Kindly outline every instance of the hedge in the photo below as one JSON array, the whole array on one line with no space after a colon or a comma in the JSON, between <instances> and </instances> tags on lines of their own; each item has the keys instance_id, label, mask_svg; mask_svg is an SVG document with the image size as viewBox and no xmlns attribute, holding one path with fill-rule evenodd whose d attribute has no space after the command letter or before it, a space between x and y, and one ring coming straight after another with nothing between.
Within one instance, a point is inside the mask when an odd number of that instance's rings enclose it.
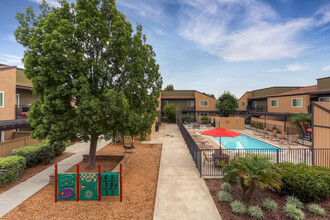
<instances>
[{"instance_id":1,"label":"hedge","mask_svg":"<svg viewBox=\"0 0 330 220\"><path fill-rule=\"evenodd\" d=\"M305 164L299 164L295 165L291 163L282 163L278 164L281 170L282 176L281 195L291 195L296 197L303 202L307 202L318 201L330 197L330 168L317 166L309 166Z\"/></svg>"},{"instance_id":2,"label":"hedge","mask_svg":"<svg viewBox=\"0 0 330 220\"><path fill-rule=\"evenodd\" d=\"M25 157L26 161L26 164L27 168L32 167L38 164L38 163L42 163L46 164L48 163L57 156L61 155L65 150L67 145L64 143L57 143L45 142L36 145L28 146L21 147L14 150L13 149L12 155L21 156Z\"/></svg>"},{"instance_id":3,"label":"hedge","mask_svg":"<svg viewBox=\"0 0 330 220\"><path fill-rule=\"evenodd\" d=\"M20 156L8 156L6 157L0 158L0 169L3 170L8 170L8 172L4 173L1 175L0 176L0 186L4 184L5 183L18 180L26 167L26 160L24 157Z\"/></svg>"}]
</instances>

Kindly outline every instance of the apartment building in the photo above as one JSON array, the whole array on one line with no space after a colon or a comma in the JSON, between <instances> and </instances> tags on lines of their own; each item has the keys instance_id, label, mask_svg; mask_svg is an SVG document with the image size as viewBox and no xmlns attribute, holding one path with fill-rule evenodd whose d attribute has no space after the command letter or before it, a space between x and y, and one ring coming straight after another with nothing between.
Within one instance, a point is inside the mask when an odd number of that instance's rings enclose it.
<instances>
[{"instance_id":1,"label":"apartment building","mask_svg":"<svg viewBox=\"0 0 330 220\"><path fill-rule=\"evenodd\" d=\"M11 66L0 64L0 142L12 139L13 138L13 134L17 128L27 127L26 119L20 119L20 115L22 111L22 107L26 105L30 104L38 98L32 95L32 85L31 81L26 78L23 72L25 70L15 67L17 66Z\"/></svg>"},{"instance_id":2,"label":"apartment building","mask_svg":"<svg viewBox=\"0 0 330 220\"><path fill-rule=\"evenodd\" d=\"M323 78L317 79L317 84L312 86L300 87L273 87L246 92L239 100L239 111L243 112L264 113L289 113L293 114L304 113L311 113L311 103L315 101L330 101L330 77Z\"/></svg>"},{"instance_id":3,"label":"apartment building","mask_svg":"<svg viewBox=\"0 0 330 220\"><path fill-rule=\"evenodd\" d=\"M203 116L216 116L216 99L210 96L195 90L176 90L172 91L161 91L161 116L164 120L164 114L162 110L166 105L171 104L175 106L177 110L181 110L183 115L189 115L191 119L196 120Z\"/></svg>"}]
</instances>

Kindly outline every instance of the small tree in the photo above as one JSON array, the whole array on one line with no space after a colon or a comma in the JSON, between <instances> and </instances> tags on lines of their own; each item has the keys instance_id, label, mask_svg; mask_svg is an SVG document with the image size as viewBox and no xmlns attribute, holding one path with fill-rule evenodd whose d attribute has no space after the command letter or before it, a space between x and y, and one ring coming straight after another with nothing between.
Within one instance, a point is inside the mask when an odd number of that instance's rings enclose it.
<instances>
[{"instance_id":1,"label":"small tree","mask_svg":"<svg viewBox=\"0 0 330 220\"><path fill-rule=\"evenodd\" d=\"M280 189L281 179L280 169L271 162L269 157L263 156L261 155L249 154L243 158L239 156L231 160L228 164L224 165L223 170L224 176L223 180L232 183L236 182L239 179L241 187L243 191L243 195L245 202L249 203L251 197L254 191L258 188L262 189L273 188L278 190Z\"/></svg>"},{"instance_id":2,"label":"small tree","mask_svg":"<svg viewBox=\"0 0 330 220\"><path fill-rule=\"evenodd\" d=\"M303 133L305 133L308 127L312 121L312 116L313 115L309 114L300 113L300 114L292 116L291 119L291 125L293 125L300 129Z\"/></svg>"},{"instance_id":3,"label":"small tree","mask_svg":"<svg viewBox=\"0 0 330 220\"><path fill-rule=\"evenodd\" d=\"M225 91L218 99L217 108L219 111L221 116L228 117L229 113L230 114L236 113L235 112L238 107L238 102L235 96L230 93L229 91Z\"/></svg>"},{"instance_id":4,"label":"small tree","mask_svg":"<svg viewBox=\"0 0 330 220\"><path fill-rule=\"evenodd\" d=\"M173 104L170 104L166 105L163 109L164 114L168 121L169 122L174 122L176 117L176 112L177 112L176 108Z\"/></svg>"},{"instance_id":5,"label":"small tree","mask_svg":"<svg viewBox=\"0 0 330 220\"><path fill-rule=\"evenodd\" d=\"M209 117L205 115L201 117L202 124L206 124L209 123Z\"/></svg>"},{"instance_id":6,"label":"small tree","mask_svg":"<svg viewBox=\"0 0 330 220\"><path fill-rule=\"evenodd\" d=\"M171 84L170 84L166 86L164 90L167 91L174 91L174 86Z\"/></svg>"}]
</instances>

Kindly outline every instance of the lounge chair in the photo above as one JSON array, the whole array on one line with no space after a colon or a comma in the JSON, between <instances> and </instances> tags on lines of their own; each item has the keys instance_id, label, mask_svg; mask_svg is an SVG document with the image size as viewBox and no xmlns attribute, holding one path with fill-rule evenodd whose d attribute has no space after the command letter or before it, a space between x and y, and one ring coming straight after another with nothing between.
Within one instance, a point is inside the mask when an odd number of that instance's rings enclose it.
<instances>
[{"instance_id":1,"label":"lounge chair","mask_svg":"<svg viewBox=\"0 0 330 220\"><path fill-rule=\"evenodd\" d=\"M286 139L285 138L286 132L282 132L280 136L279 137L275 136L277 137L271 137L270 140L274 141L278 141Z\"/></svg>"},{"instance_id":2,"label":"lounge chair","mask_svg":"<svg viewBox=\"0 0 330 220\"><path fill-rule=\"evenodd\" d=\"M257 135L259 136L262 135L267 134L267 127L265 128L264 129L262 132L259 132L257 131L252 134Z\"/></svg>"},{"instance_id":3,"label":"lounge chair","mask_svg":"<svg viewBox=\"0 0 330 220\"><path fill-rule=\"evenodd\" d=\"M266 138L273 138L278 136L276 136L277 130L273 130L271 134L264 134L263 137Z\"/></svg>"},{"instance_id":4,"label":"lounge chair","mask_svg":"<svg viewBox=\"0 0 330 220\"><path fill-rule=\"evenodd\" d=\"M296 135L294 135L291 140L281 140L278 142L282 144L287 143L288 145L293 144L291 145L295 144L299 136L298 134Z\"/></svg>"},{"instance_id":5,"label":"lounge chair","mask_svg":"<svg viewBox=\"0 0 330 220\"><path fill-rule=\"evenodd\" d=\"M207 162L213 162L214 160L214 158L209 158L206 154L204 150L203 153L203 154L205 158L203 165L204 167L207 160Z\"/></svg>"}]
</instances>

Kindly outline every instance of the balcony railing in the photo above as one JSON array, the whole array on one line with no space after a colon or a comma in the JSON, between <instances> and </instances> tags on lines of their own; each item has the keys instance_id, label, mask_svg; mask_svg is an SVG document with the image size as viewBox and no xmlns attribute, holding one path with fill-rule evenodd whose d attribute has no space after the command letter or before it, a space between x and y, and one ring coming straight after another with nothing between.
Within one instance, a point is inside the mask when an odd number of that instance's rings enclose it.
<instances>
[{"instance_id":1,"label":"balcony railing","mask_svg":"<svg viewBox=\"0 0 330 220\"><path fill-rule=\"evenodd\" d=\"M255 107L249 106L247 108L249 112L268 112L268 110L267 106L259 106Z\"/></svg>"}]
</instances>

